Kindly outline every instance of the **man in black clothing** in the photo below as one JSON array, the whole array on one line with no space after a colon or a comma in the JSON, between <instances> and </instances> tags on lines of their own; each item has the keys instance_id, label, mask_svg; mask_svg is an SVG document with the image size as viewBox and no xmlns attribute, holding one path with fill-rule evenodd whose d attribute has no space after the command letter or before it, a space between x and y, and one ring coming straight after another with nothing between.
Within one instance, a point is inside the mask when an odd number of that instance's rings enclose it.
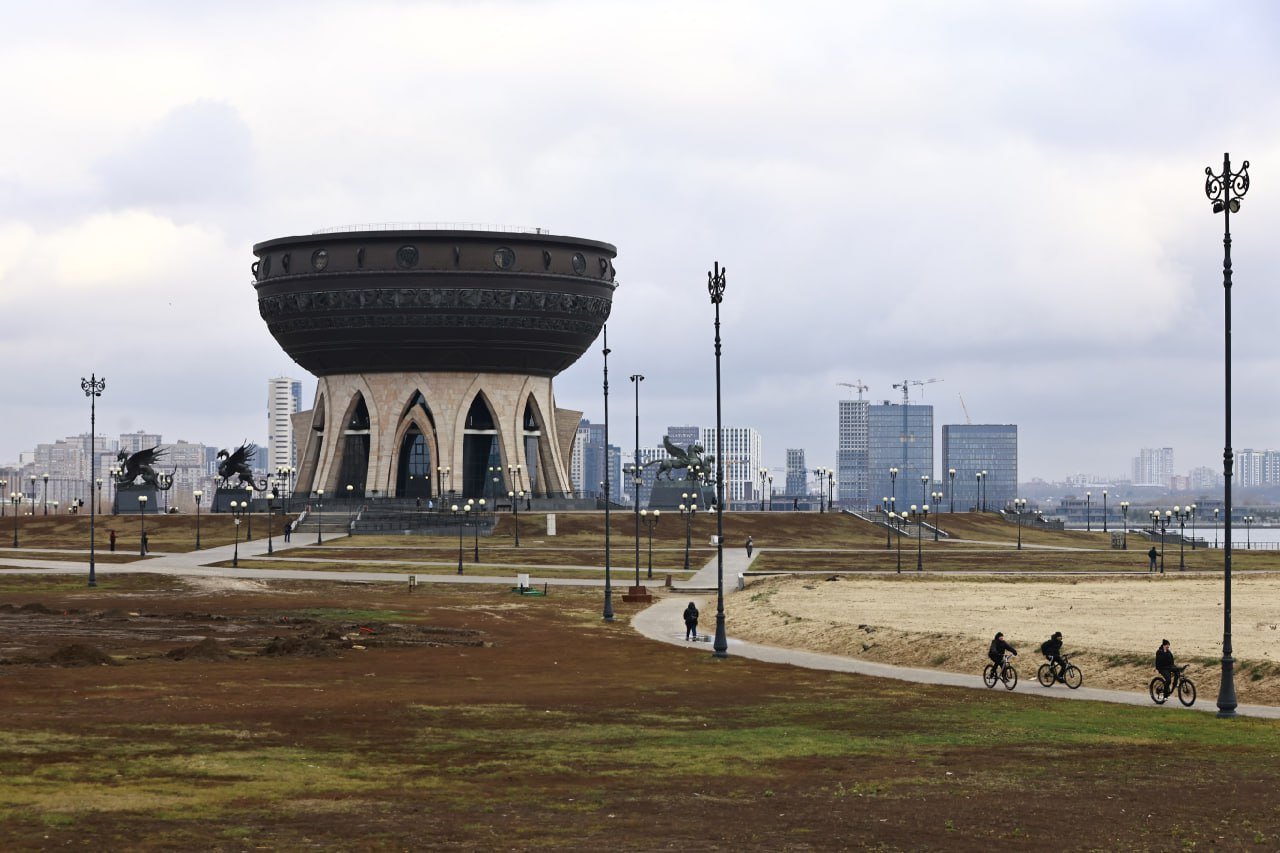
<instances>
[{"instance_id":1,"label":"man in black clothing","mask_svg":"<svg viewBox=\"0 0 1280 853\"><path fill-rule=\"evenodd\" d=\"M1148 551L1149 563L1149 571L1153 572L1156 570L1156 566L1158 553L1154 546Z\"/></svg>"},{"instance_id":2,"label":"man in black clothing","mask_svg":"<svg viewBox=\"0 0 1280 853\"><path fill-rule=\"evenodd\" d=\"M1164 691L1166 696L1170 694L1172 689L1172 679L1176 669L1174 657L1171 651L1169 641L1164 639L1155 654L1155 666L1164 680Z\"/></svg>"},{"instance_id":3,"label":"man in black clothing","mask_svg":"<svg viewBox=\"0 0 1280 853\"><path fill-rule=\"evenodd\" d=\"M989 647L988 656L995 667L998 678L1000 673L1003 661L1003 657L1006 652L1015 656L1018 654L1017 650L1006 641L1002 632L997 632Z\"/></svg>"},{"instance_id":4,"label":"man in black clothing","mask_svg":"<svg viewBox=\"0 0 1280 853\"><path fill-rule=\"evenodd\" d=\"M684 612L683 616L686 627L686 640L697 640L697 625L699 616L699 612L694 603L690 602Z\"/></svg>"},{"instance_id":5,"label":"man in black clothing","mask_svg":"<svg viewBox=\"0 0 1280 853\"><path fill-rule=\"evenodd\" d=\"M1061 632L1055 632L1052 637L1041 645L1041 651L1049 660L1058 681L1065 681L1066 662L1061 655L1063 641Z\"/></svg>"}]
</instances>

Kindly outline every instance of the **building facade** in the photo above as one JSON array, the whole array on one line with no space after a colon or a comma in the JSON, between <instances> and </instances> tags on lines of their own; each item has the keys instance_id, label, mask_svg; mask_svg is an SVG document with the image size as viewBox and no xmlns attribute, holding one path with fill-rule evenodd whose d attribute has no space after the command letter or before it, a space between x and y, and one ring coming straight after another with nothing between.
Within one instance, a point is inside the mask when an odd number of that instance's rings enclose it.
<instances>
[{"instance_id":1,"label":"building facade","mask_svg":"<svg viewBox=\"0 0 1280 853\"><path fill-rule=\"evenodd\" d=\"M757 501L761 498L758 472L762 464L761 440L758 432L752 427L723 427L724 444L723 455L717 441L716 428L702 428L701 443L707 453L717 458L717 465L723 471L726 508L734 502Z\"/></svg>"},{"instance_id":2,"label":"building facade","mask_svg":"<svg viewBox=\"0 0 1280 853\"><path fill-rule=\"evenodd\" d=\"M806 494L807 474L805 460L805 450L798 448L787 448L786 453L786 496L796 497Z\"/></svg>"},{"instance_id":3,"label":"building facade","mask_svg":"<svg viewBox=\"0 0 1280 853\"><path fill-rule=\"evenodd\" d=\"M899 404L886 401L868 406L868 501L878 505L884 496L893 499L894 508L904 512L913 504L929 503L927 494L936 489L933 477L933 406L923 404ZM921 477L929 477L928 483L922 486ZM896 476L891 474L891 469L896 469Z\"/></svg>"},{"instance_id":4,"label":"building facade","mask_svg":"<svg viewBox=\"0 0 1280 853\"><path fill-rule=\"evenodd\" d=\"M942 468L947 477L943 492L948 493L951 489L950 470L955 469L954 492L944 499L944 508L949 509L953 496L956 511L969 511L977 509L1001 510L1017 498L1018 470L1017 426L1010 424L966 424L962 425L943 425L942 430Z\"/></svg>"},{"instance_id":5,"label":"building facade","mask_svg":"<svg viewBox=\"0 0 1280 853\"><path fill-rule=\"evenodd\" d=\"M869 400L840 400L839 408L837 466L836 476L839 482L838 500L841 507L863 511L871 505L869 486L869 423L868 418Z\"/></svg>"},{"instance_id":6,"label":"building facade","mask_svg":"<svg viewBox=\"0 0 1280 853\"><path fill-rule=\"evenodd\" d=\"M1147 486L1156 485L1167 488L1174 473L1174 450L1170 447L1162 448L1142 448L1133 462L1133 475L1132 479L1134 484Z\"/></svg>"},{"instance_id":7,"label":"building facade","mask_svg":"<svg viewBox=\"0 0 1280 853\"><path fill-rule=\"evenodd\" d=\"M302 384L300 380L282 376L268 379L266 470L274 472L282 468L297 468L296 444L292 426L292 416L301 410Z\"/></svg>"}]
</instances>

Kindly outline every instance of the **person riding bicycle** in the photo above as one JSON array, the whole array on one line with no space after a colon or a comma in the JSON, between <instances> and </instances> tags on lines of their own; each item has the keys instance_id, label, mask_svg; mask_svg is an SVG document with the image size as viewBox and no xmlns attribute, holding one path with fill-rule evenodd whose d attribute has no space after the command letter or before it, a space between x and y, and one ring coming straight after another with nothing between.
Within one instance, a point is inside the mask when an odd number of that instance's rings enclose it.
<instances>
[{"instance_id":1,"label":"person riding bicycle","mask_svg":"<svg viewBox=\"0 0 1280 853\"><path fill-rule=\"evenodd\" d=\"M1041 644L1040 650L1049 660L1057 681L1061 682L1065 681L1065 674L1067 664L1061 653L1063 643L1062 634L1059 630L1053 634L1050 639Z\"/></svg>"},{"instance_id":2,"label":"person riding bicycle","mask_svg":"<svg viewBox=\"0 0 1280 853\"><path fill-rule=\"evenodd\" d=\"M1005 640L1002 632L997 632L989 647L988 656L995 668L997 676L1000 672L1003 664L1004 656L1007 652L1015 656L1018 654L1017 650Z\"/></svg>"},{"instance_id":3,"label":"person riding bicycle","mask_svg":"<svg viewBox=\"0 0 1280 853\"><path fill-rule=\"evenodd\" d=\"M1175 664L1174 656L1170 648L1170 643L1167 639L1163 639L1155 654L1155 667L1164 679L1164 692L1166 696L1171 694L1173 687L1173 679L1178 670Z\"/></svg>"}]
</instances>

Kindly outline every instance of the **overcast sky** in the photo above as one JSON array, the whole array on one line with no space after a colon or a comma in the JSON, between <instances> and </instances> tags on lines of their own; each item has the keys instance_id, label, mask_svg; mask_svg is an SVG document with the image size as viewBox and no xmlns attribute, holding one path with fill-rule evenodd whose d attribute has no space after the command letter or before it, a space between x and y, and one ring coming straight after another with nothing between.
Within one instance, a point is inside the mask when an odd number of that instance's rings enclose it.
<instances>
[{"instance_id":1,"label":"overcast sky","mask_svg":"<svg viewBox=\"0 0 1280 853\"><path fill-rule=\"evenodd\" d=\"M1177 470L1220 465L1223 442L1222 222L1204 197L1204 167L1251 160L1253 187L1233 220L1234 448L1278 448L1280 200L1280 8L1269 2L913 2L267 2L6 3L0 42L0 404L0 463L44 441L88 431L89 407L79 380L92 372L108 380L96 423L108 435L140 429L220 446L265 438L267 377L301 376L309 404L315 381L281 352L258 315L250 274L254 242L339 225L388 221L496 223L613 242L619 283L609 327L612 439L627 448L635 441L631 373L641 373L641 443L655 445L667 424L714 425L713 313L705 278L717 260L729 270L722 317L724 423L759 428L769 466L783 467L786 447L805 447L810 466L835 464L837 402L861 379L873 400L902 399L893 382L939 378L910 397L934 404L936 424L963 423L962 396L973 422L1019 424L1021 478L1127 474L1139 447L1174 446ZM559 405L602 419L600 343L555 382Z\"/></svg>"}]
</instances>

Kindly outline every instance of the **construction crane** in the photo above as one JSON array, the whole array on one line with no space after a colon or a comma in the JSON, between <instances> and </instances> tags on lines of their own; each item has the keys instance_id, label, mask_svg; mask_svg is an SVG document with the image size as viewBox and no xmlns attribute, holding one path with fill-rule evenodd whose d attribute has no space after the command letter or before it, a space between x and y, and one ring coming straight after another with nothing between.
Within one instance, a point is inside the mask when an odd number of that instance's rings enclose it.
<instances>
[{"instance_id":1,"label":"construction crane","mask_svg":"<svg viewBox=\"0 0 1280 853\"><path fill-rule=\"evenodd\" d=\"M905 379L900 383L894 383L892 387L896 389L901 388L903 395L903 427L900 439L902 446L902 470L904 477L908 469L908 444L916 439L908 430L908 398L910 385L923 386L944 380L934 378L923 380L913 380Z\"/></svg>"},{"instance_id":2,"label":"construction crane","mask_svg":"<svg viewBox=\"0 0 1280 853\"><path fill-rule=\"evenodd\" d=\"M841 382L836 384L858 390L858 399L860 402L863 398L862 394L864 391L869 390L869 386L863 384L859 378L855 383Z\"/></svg>"},{"instance_id":3,"label":"construction crane","mask_svg":"<svg viewBox=\"0 0 1280 853\"><path fill-rule=\"evenodd\" d=\"M963 398L963 396L958 394L959 400L966 419L966 425L972 425L972 422Z\"/></svg>"}]
</instances>

